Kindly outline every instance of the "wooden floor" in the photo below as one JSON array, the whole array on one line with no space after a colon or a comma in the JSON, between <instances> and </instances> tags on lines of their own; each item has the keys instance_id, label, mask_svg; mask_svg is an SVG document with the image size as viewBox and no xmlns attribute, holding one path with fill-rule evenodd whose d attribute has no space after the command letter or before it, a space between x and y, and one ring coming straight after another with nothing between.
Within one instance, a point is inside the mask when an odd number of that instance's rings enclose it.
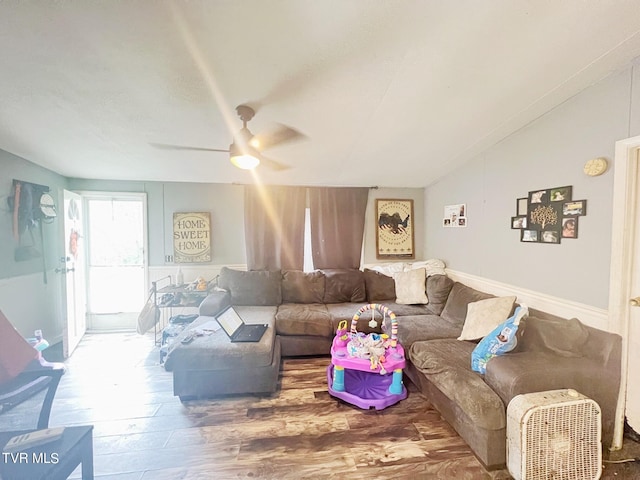
<instances>
[{"instance_id":1,"label":"wooden floor","mask_svg":"<svg viewBox=\"0 0 640 480\"><path fill-rule=\"evenodd\" d=\"M50 426L94 424L94 469L97 478L126 480L203 479L379 479L430 478L437 479L511 479L506 471L486 472L462 440L410 383L406 382L409 393L407 400L381 411L364 411L331 397L327 392L326 373L329 358L287 359L282 361L279 392L271 396L237 396L213 400L182 403L172 393L171 375L160 366L158 351L153 344L153 336L121 334L88 334L67 363L68 371L61 382L54 404ZM640 478L638 463L607 464L602 478ZM0 416L0 429L21 419L17 408ZM79 469L72 478L79 478Z\"/></svg>"}]
</instances>

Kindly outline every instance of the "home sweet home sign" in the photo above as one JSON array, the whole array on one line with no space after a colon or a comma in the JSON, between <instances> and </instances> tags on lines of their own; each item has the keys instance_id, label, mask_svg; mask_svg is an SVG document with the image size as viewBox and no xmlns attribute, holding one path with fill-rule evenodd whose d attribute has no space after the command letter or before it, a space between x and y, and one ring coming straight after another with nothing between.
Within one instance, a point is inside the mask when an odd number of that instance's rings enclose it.
<instances>
[{"instance_id":1,"label":"home sweet home sign","mask_svg":"<svg viewBox=\"0 0 640 480\"><path fill-rule=\"evenodd\" d=\"M173 229L174 261L177 263L202 263L211 261L211 240L210 213L206 212L197 212L195 213L174 213L173 218Z\"/></svg>"}]
</instances>

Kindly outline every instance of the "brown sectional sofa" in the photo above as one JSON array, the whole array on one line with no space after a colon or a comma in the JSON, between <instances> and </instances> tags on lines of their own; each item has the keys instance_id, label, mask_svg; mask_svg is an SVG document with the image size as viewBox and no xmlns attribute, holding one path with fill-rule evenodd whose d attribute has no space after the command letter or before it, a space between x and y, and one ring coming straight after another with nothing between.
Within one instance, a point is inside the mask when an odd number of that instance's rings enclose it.
<instances>
[{"instance_id":1,"label":"brown sectional sofa","mask_svg":"<svg viewBox=\"0 0 640 480\"><path fill-rule=\"evenodd\" d=\"M408 305L395 303L395 279L372 270L329 270L306 273L296 271L270 272L242 272L223 267L218 284L222 291L214 292L200 306L200 315L213 315L228 303L235 305L239 310L251 308L251 314L274 327L278 346L283 356L327 355L340 320L350 320L360 307L368 303L383 303L398 316L398 337L405 349L409 361L404 373L466 441L483 464L490 469L502 467L506 460L506 407L513 396L524 393L565 388L573 388L598 402L602 411L604 445L611 444L620 378L621 338L617 335L586 326L576 319L566 320L532 309L518 330L518 343L515 350L488 362L486 375L481 375L471 370L471 353L478 342L457 340L464 327L468 304L494 296L453 281L445 275L431 275L426 278L425 289L429 300L428 304ZM358 330L367 331L367 321L359 321ZM172 364L171 357L178 355L170 352L167 363ZM206 380L206 375L199 375L199 381ZM236 375L235 382L243 380Z\"/></svg>"}]
</instances>

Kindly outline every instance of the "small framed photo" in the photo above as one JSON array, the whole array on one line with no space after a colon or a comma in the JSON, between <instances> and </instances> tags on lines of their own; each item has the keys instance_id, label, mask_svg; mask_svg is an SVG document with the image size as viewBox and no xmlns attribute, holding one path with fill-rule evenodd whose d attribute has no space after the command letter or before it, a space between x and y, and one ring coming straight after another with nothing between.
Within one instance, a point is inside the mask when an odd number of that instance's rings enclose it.
<instances>
[{"instance_id":1,"label":"small framed photo","mask_svg":"<svg viewBox=\"0 0 640 480\"><path fill-rule=\"evenodd\" d=\"M536 230L533 230L523 229L521 235L521 241L524 242L538 242L538 233L540 233Z\"/></svg>"},{"instance_id":2,"label":"small framed photo","mask_svg":"<svg viewBox=\"0 0 640 480\"><path fill-rule=\"evenodd\" d=\"M444 218L443 221L443 227L451 227L451 219L449 218Z\"/></svg>"},{"instance_id":3,"label":"small framed photo","mask_svg":"<svg viewBox=\"0 0 640 480\"><path fill-rule=\"evenodd\" d=\"M562 219L562 238L578 238L578 217L577 216L573 217L566 217Z\"/></svg>"},{"instance_id":4,"label":"small framed photo","mask_svg":"<svg viewBox=\"0 0 640 480\"><path fill-rule=\"evenodd\" d=\"M539 191L535 191L529 192L529 197L528 195L529 203L531 204L548 203L549 199L549 194L548 190L537 190Z\"/></svg>"},{"instance_id":5,"label":"small framed photo","mask_svg":"<svg viewBox=\"0 0 640 480\"><path fill-rule=\"evenodd\" d=\"M562 212L563 216L577 216L586 215L586 211L587 201L585 200L574 200L576 201L571 201L563 203Z\"/></svg>"},{"instance_id":6,"label":"small framed photo","mask_svg":"<svg viewBox=\"0 0 640 480\"><path fill-rule=\"evenodd\" d=\"M527 228L527 217L525 216L514 216L516 217L511 217L511 228L514 229L520 229Z\"/></svg>"},{"instance_id":7,"label":"small framed photo","mask_svg":"<svg viewBox=\"0 0 640 480\"><path fill-rule=\"evenodd\" d=\"M524 197L526 198L518 198L517 201L517 205L516 212L517 216L526 216L528 211L528 198Z\"/></svg>"},{"instance_id":8,"label":"small framed photo","mask_svg":"<svg viewBox=\"0 0 640 480\"><path fill-rule=\"evenodd\" d=\"M572 198L572 186L564 186L562 187L557 187L550 190L550 196L549 201L554 202L566 202Z\"/></svg>"},{"instance_id":9,"label":"small framed photo","mask_svg":"<svg viewBox=\"0 0 640 480\"><path fill-rule=\"evenodd\" d=\"M556 230L545 230L541 232L540 240L544 243L548 243L559 244L560 242L560 233Z\"/></svg>"}]
</instances>

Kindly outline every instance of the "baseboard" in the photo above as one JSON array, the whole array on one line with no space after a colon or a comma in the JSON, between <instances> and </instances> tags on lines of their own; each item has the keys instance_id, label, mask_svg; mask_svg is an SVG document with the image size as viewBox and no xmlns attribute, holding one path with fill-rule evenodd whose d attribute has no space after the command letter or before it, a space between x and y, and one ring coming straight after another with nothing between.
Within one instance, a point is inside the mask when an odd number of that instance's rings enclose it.
<instances>
[{"instance_id":1,"label":"baseboard","mask_svg":"<svg viewBox=\"0 0 640 480\"><path fill-rule=\"evenodd\" d=\"M577 318L585 324L603 330L608 330L608 311L603 309L530 290L447 268L446 272L449 277L472 288L498 296L511 295L516 295L518 303L523 303L532 308L565 318Z\"/></svg>"}]
</instances>

